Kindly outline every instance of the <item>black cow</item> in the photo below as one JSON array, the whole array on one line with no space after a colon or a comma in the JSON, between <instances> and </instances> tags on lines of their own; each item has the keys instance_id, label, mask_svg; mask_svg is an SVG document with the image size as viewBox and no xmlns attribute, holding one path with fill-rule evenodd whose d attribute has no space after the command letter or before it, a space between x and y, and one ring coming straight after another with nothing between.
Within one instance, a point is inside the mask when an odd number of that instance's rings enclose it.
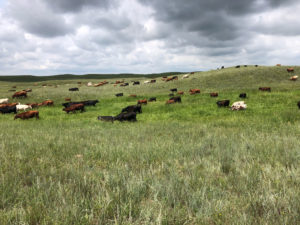
<instances>
[{"instance_id":1,"label":"black cow","mask_svg":"<svg viewBox=\"0 0 300 225\"><path fill-rule=\"evenodd\" d=\"M119 86L128 86L130 84L128 83L124 83Z\"/></svg>"},{"instance_id":2,"label":"black cow","mask_svg":"<svg viewBox=\"0 0 300 225\"><path fill-rule=\"evenodd\" d=\"M240 65L238 65L234 68L240 68Z\"/></svg>"},{"instance_id":3,"label":"black cow","mask_svg":"<svg viewBox=\"0 0 300 225\"><path fill-rule=\"evenodd\" d=\"M113 120L119 120L120 122L127 121L134 122L138 121L136 119L136 113L134 112L126 112L128 113L123 112L121 113L113 118L115 119Z\"/></svg>"},{"instance_id":4,"label":"black cow","mask_svg":"<svg viewBox=\"0 0 300 225\"><path fill-rule=\"evenodd\" d=\"M140 104L136 105L131 105L124 108L123 108L121 112L123 113L125 112L129 112L142 113L142 108Z\"/></svg>"},{"instance_id":5,"label":"black cow","mask_svg":"<svg viewBox=\"0 0 300 225\"><path fill-rule=\"evenodd\" d=\"M104 121L107 122L112 122L113 123L115 119L113 116L98 116L98 120Z\"/></svg>"},{"instance_id":6,"label":"black cow","mask_svg":"<svg viewBox=\"0 0 300 225\"><path fill-rule=\"evenodd\" d=\"M224 69L226 67L222 66L221 69Z\"/></svg>"},{"instance_id":7,"label":"black cow","mask_svg":"<svg viewBox=\"0 0 300 225\"><path fill-rule=\"evenodd\" d=\"M255 67L258 67L258 65L255 65Z\"/></svg>"},{"instance_id":8,"label":"black cow","mask_svg":"<svg viewBox=\"0 0 300 225\"><path fill-rule=\"evenodd\" d=\"M134 80L133 85L140 85L140 82L139 81L135 81Z\"/></svg>"},{"instance_id":9,"label":"black cow","mask_svg":"<svg viewBox=\"0 0 300 225\"><path fill-rule=\"evenodd\" d=\"M13 89L8 90L11 92L15 92L17 90Z\"/></svg>"},{"instance_id":10,"label":"black cow","mask_svg":"<svg viewBox=\"0 0 300 225\"><path fill-rule=\"evenodd\" d=\"M300 100L297 104L297 105L300 110Z\"/></svg>"},{"instance_id":11,"label":"black cow","mask_svg":"<svg viewBox=\"0 0 300 225\"><path fill-rule=\"evenodd\" d=\"M228 107L230 102L230 100L223 100L215 102L217 103L218 107Z\"/></svg>"},{"instance_id":12,"label":"black cow","mask_svg":"<svg viewBox=\"0 0 300 225\"><path fill-rule=\"evenodd\" d=\"M246 98L246 93L242 93L238 96L241 98Z\"/></svg>"},{"instance_id":13,"label":"black cow","mask_svg":"<svg viewBox=\"0 0 300 225\"><path fill-rule=\"evenodd\" d=\"M156 80L154 79L149 82L151 83L156 83Z\"/></svg>"},{"instance_id":14,"label":"black cow","mask_svg":"<svg viewBox=\"0 0 300 225\"><path fill-rule=\"evenodd\" d=\"M247 67L247 65L244 65L244 67Z\"/></svg>"},{"instance_id":15,"label":"black cow","mask_svg":"<svg viewBox=\"0 0 300 225\"><path fill-rule=\"evenodd\" d=\"M151 97L151 99L150 97L148 101L151 102L156 101L156 97Z\"/></svg>"},{"instance_id":16,"label":"black cow","mask_svg":"<svg viewBox=\"0 0 300 225\"><path fill-rule=\"evenodd\" d=\"M170 97L175 95L172 93L169 94Z\"/></svg>"},{"instance_id":17,"label":"black cow","mask_svg":"<svg viewBox=\"0 0 300 225\"><path fill-rule=\"evenodd\" d=\"M115 94L116 97L120 97L123 96L123 93L119 93Z\"/></svg>"},{"instance_id":18,"label":"black cow","mask_svg":"<svg viewBox=\"0 0 300 225\"><path fill-rule=\"evenodd\" d=\"M17 112L16 106L10 106L12 107L7 106L9 107L0 108L0 112L3 114L12 113L16 114Z\"/></svg>"},{"instance_id":19,"label":"black cow","mask_svg":"<svg viewBox=\"0 0 300 225\"><path fill-rule=\"evenodd\" d=\"M171 92L177 92L177 88L172 88L174 89L170 89Z\"/></svg>"},{"instance_id":20,"label":"black cow","mask_svg":"<svg viewBox=\"0 0 300 225\"><path fill-rule=\"evenodd\" d=\"M88 100L81 102L86 106L94 106L100 101L96 100Z\"/></svg>"},{"instance_id":21,"label":"black cow","mask_svg":"<svg viewBox=\"0 0 300 225\"><path fill-rule=\"evenodd\" d=\"M175 96L173 97L172 97L168 100L174 100L174 102L178 102L181 103L181 97L179 96Z\"/></svg>"},{"instance_id":22,"label":"black cow","mask_svg":"<svg viewBox=\"0 0 300 225\"><path fill-rule=\"evenodd\" d=\"M79 91L79 89L77 88L69 88L69 91Z\"/></svg>"}]
</instances>

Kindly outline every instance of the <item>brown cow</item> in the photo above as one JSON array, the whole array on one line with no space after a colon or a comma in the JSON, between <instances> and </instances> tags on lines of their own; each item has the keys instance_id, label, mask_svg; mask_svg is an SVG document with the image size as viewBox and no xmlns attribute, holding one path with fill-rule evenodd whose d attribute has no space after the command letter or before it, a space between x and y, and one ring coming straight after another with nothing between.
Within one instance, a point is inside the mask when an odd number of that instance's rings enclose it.
<instances>
[{"instance_id":1,"label":"brown cow","mask_svg":"<svg viewBox=\"0 0 300 225\"><path fill-rule=\"evenodd\" d=\"M26 97L27 97L27 92L25 91L18 91L20 92L16 92L12 97L13 98Z\"/></svg>"},{"instance_id":2,"label":"brown cow","mask_svg":"<svg viewBox=\"0 0 300 225\"><path fill-rule=\"evenodd\" d=\"M185 93L182 91L178 91L177 94L182 95Z\"/></svg>"},{"instance_id":3,"label":"brown cow","mask_svg":"<svg viewBox=\"0 0 300 225\"><path fill-rule=\"evenodd\" d=\"M189 91L191 95L193 94L200 93L200 89L190 89Z\"/></svg>"},{"instance_id":4,"label":"brown cow","mask_svg":"<svg viewBox=\"0 0 300 225\"><path fill-rule=\"evenodd\" d=\"M287 72L294 72L294 68L290 67L292 68L287 68Z\"/></svg>"},{"instance_id":5,"label":"brown cow","mask_svg":"<svg viewBox=\"0 0 300 225\"><path fill-rule=\"evenodd\" d=\"M217 92L213 92L209 94L211 95L209 96L214 97L218 97L218 93Z\"/></svg>"},{"instance_id":6,"label":"brown cow","mask_svg":"<svg viewBox=\"0 0 300 225\"><path fill-rule=\"evenodd\" d=\"M142 99L144 100L138 100L137 104L147 104L147 99Z\"/></svg>"},{"instance_id":7,"label":"brown cow","mask_svg":"<svg viewBox=\"0 0 300 225\"><path fill-rule=\"evenodd\" d=\"M167 99L166 104L171 104L175 103L175 100L171 99L173 100L168 100Z\"/></svg>"},{"instance_id":8,"label":"brown cow","mask_svg":"<svg viewBox=\"0 0 300 225\"><path fill-rule=\"evenodd\" d=\"M31 106L31 108L36 108L40 105L37 103L29 103L25 105Z\"/></svg>"},{"instance_id":9,"label":"brown cow","mask_svg":"<svg viewBox=\"0 0 300 225\"><path fill-rule=\"evenodd\" d=\"M259 87L259 90L262 91L267 91L271 92L271 88L269 87Z\"/></svg>"},{"instance_id":10,"label":"brown cow","mask_svg":"<svg viewBox=\"0 0 300 225\"><path fill-rule=\"evenodd\" d=\"M81 110L81 112L84 112L85 111L84 106L84 104L74 104L68 107L63 109L63 111L66 111L67 113L71 112L75 113L76 110Z\"/></svg>"},{"instance_id":11,"label":"brown cow","mask_svg":"<svg viewBox=\"0 0 300 225\"><path fill-rule=\"evenodd\" d=\"M137 97L137 95L136 94L132 94L128 97Z\"/></svg>"},{"instance_id":12,"label":"brown cow","mask_svg":"<svg viewBox=\"0 0 300 225\"><path fill-rule=\"evenodd\" d=\"M65 98L65 101L71 101L71 98Z\"/></svg>"},{"instance_id":13,"label":"brown cow","mask_svg":"<svg viewBox=\"0 0 300 225\"><path fill-rule=\"evenodd\" d=\"M281 66L281 64L276 64L276 66Z\"/></svg>"},{"instance_id":14,"label":"brown cow","mask_svg":"<svg viewBox=\"0 0 300 225\"><path fill-rule=\"evenodd\" d=\"M29 111L25 112L15 115L14 119L21 118L19 119L23 119L22 120L31 118L36 117L36 119L39 119L39 112L37 111Z\"/></svg>"},{"instance_id":15,"label":"brown cow","mask_svg":"<svg viewBox=\"0 0 300 225\"><path fill-rule=\"evenodd\" d=\"M5 104L0 104L0 108L3 108L15 106L19 103L7 103Z\"/></svg>"},{"instance_id":16,"label":"brown cow","mask_svg":"<svg viewBox=\"0 0 300 225\"><path fill-rule=\"evenodd\" d=\"M46 100L42 102L42 105L49 106L53 106L54 105L54 101L50 100Z\"/></svg>"}]
</instances>

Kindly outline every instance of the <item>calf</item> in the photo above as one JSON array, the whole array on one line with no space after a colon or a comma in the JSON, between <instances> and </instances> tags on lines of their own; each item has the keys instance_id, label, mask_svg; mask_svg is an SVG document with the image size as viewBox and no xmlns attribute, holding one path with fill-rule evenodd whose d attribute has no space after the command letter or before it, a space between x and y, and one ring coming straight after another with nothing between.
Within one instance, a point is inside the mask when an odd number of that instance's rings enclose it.
<instances>
[{"instance_id":1,"label":"calf","mask_svg":"<svg viewBox=\"0 0 300 225\"><path fill-rule=\"evenodd\" d=\"M79 91L79 88L69 88L69 91Z\"/></svg>"},{"instance_id":2,"label":"calf","mask_svg":"<svg viewBox=\"0 0 300 225\"><path fill-rule=\"evenodd\" d=\"M181 97L179 96L175 96L173 97L172 97L168 100L174 100L174 102L178 102L181 103Z\"/></svg>"},{"instance_id":3,"label":"calf","mask_svg":"<svg viewBox=\"0 0 300 225\"><path fill-rule=\"evenodd\" d=\"M168 100L167 99L166 104L172 104L176 102L173 100Z\"/></svg>"},{"instance_id":4,"label":"calf","mask_svg":"<svg viewBox=\"0 0 300 225\"><path fill-rule=\"evenodd\" d=\"M26 111L27 109L31 109L33 108L29 105L23 105L19 103L20 104L16 105L17 112L18 111L22 111L20 110Z\"/></svg>"},{"instance_id":5,"label":"calf","mask_svg":"<svg viewBox=\"0 0 300 225\"><path fill-rule=\"evenodd\" d=\"M177 92L177 88L172 88L174 89L170 89L171 92Z\"/></svg>"},{"instance_id":6,"label":"calf","mask_svg":"<svg viewBox=\"0 0 300 225\"><path fill-rule=\"evenodd\" d=\"M147 104L147 99L142 99L144 100L138 100L137 104Z\"/></svg>"},{"instance_id":7,"label":"calf","mask_svg":"<svg viewBox=\"0 0 300 225\"><path fill-rule=\"evenodd\" d=\"M182 95L185 93L182 91L178 91L177 94Z\"/></svg>"},{"instance_id":8,"label":"calf","mask_svg":"<svg viewBox=\"0 0 300 225\"><path fill-rule=\"evenodd\" d=\"M223 100L215 102L217 103L218 107L228 107L230 102L230 100Z\"/></svg>"},{"instance_id":9,"label":"calf","mask_svg":"<svg viewBox=\"0 0 300 225\"><path fill-rule=\"evenodd\" d=\"M141 105L137 104L139 105L131 105L124 108L123 108L121 112L123 113L124 112L129 112L142 113L142 109Z\"/></svg>"},{"instance_id":10,"label":"calf","mask_svg":"<svg viewBox=\"0 0 300 225\"><path fill-rule=\"evenodd\" d=\"M156 101L156 97L151 97L151 99L150 97L148 101L151 102Z\"/></svg>"},{"instance_id":11,"label":"calf","mask_svg":"<svg viewBox=\"0 0 300 225\"><path fill-rule=\"evenodd\" d=\"M218 97L218 93L217 92L213 92L209 94L211 95L209 96L214 97Z\"/></svg>"},{"instance_id":12,"label":"calf","mask_svg":"<svg viewBox=\"0 0 300 225\"><path fill-rule=\"evenodd\" d=\"M75 113L77 109L78 110L82 110L80 111L83 112L85 111L84 106L84 104L75 104L73 105L72 105L69 107L63 109L63 111L66 111L67 113L71 112Z\"/></svg>"},{"instance_id":13,"label":"calf","mask_svg":"<svg viewBox=\"0 0 300 225\"><path fill-rule=\"evenodd\" d=\"M16 115L17 111L16 106L6 106L8 107L4 107L0 108L0 112L3 114L11 113L15 113Z\"/></svg>"},{"instance_id":14,"label":"calf","mask_svg":"<svg viewBox=\"0 0 300 225\"><path fill-rule=\"evenodd\" d=\"M113 116L98 116L98 120L104 121L107 122L112 122L113 123L115 119Z\"/></svg>"},{"instance_id":15,"label":"calf","mask_svg":"<svg viewBox=\"0 0 300 225\"><path fill-rule=\"evenodd\" d=\"M271 92L271 88L269 87L259 87L259 90L262 91L266 91Z\"/></svg>"},{"instance_id":16,"label":"calf","mask_svg":"<svg viewBox=\"0 0 300 225\"><path fill-rule=\"evenodd\" d=\"M240 93L239 97L242 98L246 98L246 93Z\"/></svg>"},{"instance_id":17,"label":"calf","mask_svg":"<svg viewBox=\"0 0 300 225\"><path fill-rule=\"evenodd\" d=\"M37 111L27 111L29 112L25 112L15 115L14 120L18 118L22 119L22 120L31 118L36 117L36 119L39 119L39 112Z\"/></svg>"},{"instance_id":18,"label":"calf","mask_svg":"<svg viewBox=\"0 0 300 225\"><path fill-rule=\"evenodd\" d=\"M134 112L126 112L128 113L123 112L121 113L115 117L114 116L114 120L119 120L120 122L127 121L134 122L138 121L136 119L136 113Z\"/></svg>"},{"instance_id":19,"label":"calf","mask_svg":"<svg viewBox=\"0 0 300 225\"><path fill-rule=\"evenodd\" d=\"M123 93L119 93L115 94L116 97L120 97L123 96Z\"/></svg>"},{"instance_id":20,"label":"calf","mask_svg":"<svg viewBox=\"0 0 300 225\"><path fill-rule=\"evenodd\" d=\"M190 89L189 91L191 95L193 94L200 93L200 89Z\"/></svg>"}]
</instances>

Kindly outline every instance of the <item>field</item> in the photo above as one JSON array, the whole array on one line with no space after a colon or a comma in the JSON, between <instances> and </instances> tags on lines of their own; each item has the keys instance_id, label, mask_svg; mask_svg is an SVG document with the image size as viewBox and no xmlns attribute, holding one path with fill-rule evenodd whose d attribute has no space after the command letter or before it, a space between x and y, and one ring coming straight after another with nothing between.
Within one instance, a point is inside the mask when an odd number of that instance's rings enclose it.
<instances>
[{"instance_id":1,"label":"field","mask_svg":"<svg viewBox=\"0 0 300 225\"><path fill-rule=\"evenodd\" d=\"M39 102L48 99L54 100L55 107L39 107L40 119L14 120L12 115L0 115L0 224L159 224L300 224L300 112L296 104L300 99L300 81L293 82L288 80L291 75L286 72L286 67L249 66L245 68L230 68L205 72L197 72L186 79L180 79L166 83L157 78L157 83L123 87L114 87L110 84L99 87L86 87L86 82L101 82L101 79L80 79L15 82L0 81L0 98L12 97L13 92L7 91L16 85L18 90L29 88L33 89L28 98L17 100L22 103ZM143 107L143 113L137 115L137 123L123 122L105 123L96 119L100 115L117 115L124 107L136 103L137 99L147 98L156 96L158 100ZM61 107L65 97L71 97L73 101L91 99L100 100L96 107L87 107L85 113L66 114ZM246 92L248 96L245 100L248 107L245 111L232 111L227 108L217 108L216 100L230 99L231 103L238 101L240 92ZM181 104L165 105L170 88L177 88L185 92ZM150 78L141 76L132 78L124 76L125 81L138 80L143 81ZM201 88L201 94L188 95L189 88ZM258 92L259 86L271 86L272 92ZM209 92L219 92L219 98L210 98ZM79 87L80 92L68 92L70 87ZM123 91L124 97L117 98L113 95ZM130 94L138 94L137 98L128 97ZM295 67L295 75L300 71L300 67ZM118 79L110 78L106 81L113 82ZM42 84L52 85L44 88ZM78 86L79 80L84 85Z\"/></svg>"}]
</instances>

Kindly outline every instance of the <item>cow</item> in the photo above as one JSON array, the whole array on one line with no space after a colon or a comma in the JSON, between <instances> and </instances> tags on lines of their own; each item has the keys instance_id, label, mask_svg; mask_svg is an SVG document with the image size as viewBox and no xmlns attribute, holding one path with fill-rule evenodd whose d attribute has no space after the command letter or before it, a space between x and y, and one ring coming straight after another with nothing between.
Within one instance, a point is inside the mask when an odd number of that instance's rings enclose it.
<instances>
[{"instance_id":1,"label":"cow","mask_svg":"<svg viewBox=\"0 0 300 225\"><path fill-rule=\"evenodd\" d=\"M296 81L298 78L298 76L293 76L289 78L289 80L294 81Z\"/></svg>"},{"instance_id":2,"label":"cow","mask_svg":"<svg viewBox=\"0 0 300 225\"><path fill-rule=\"evenodd\" d=\"M88 100L80 102L80 103L84 104L84 106L95 106L98 102L99 104L99 100Z\"/></svg>"},{"instance_id":3,"label":"cow","mask_svg":"<svg viewBox=\"0 0 300 225\"><path fill-rule=\"evenodd\" d=\"M140 82L139 81L135 81L134 80L133 85L140 85Z\"/></svg>"},{"instance_id":4,"label":"cow","mask_svg":"<svg viewBox=\"0 0 300 225\"><path fill-rule=\"evenodd\" d=\"M292 68L287 68L287 72L290 72L288 73L293 72L294 72L294 68L290 67Z\"/></svg>"},{"instance_id":5,"label":"cow","mask_svg":"<svg viewBox=\"0 0 300 225\"><path fill-rule=\"evenodd\" d=\"M258 67L258 65L255 65L255 67Z\"/></svg>"},{"instance_id":6,"label":"cow","mask_svg":"<svg viewBox=\"0 0 300 225\"><path fill-rule=\"evenodd\" d=\"M22 111L20 110L26 111L27 109L31 109L33 108L29 105L23 105L19 103L20 104L16 105L17 112L18 111Z\"/></svg>"},{"instance_id":7,"label":"cow","mask_svg":"<svg viewBox=\"0 0 300 225\"><path fill-rule=\"evenodd\" d=\"M79 88L69 88L69 91L79 91Z\"/></svg>"},{"instance_id":8,"label":"cow","mask_svg":"<svg viewBox=\"0 0 300 225\"><path fill-rule=\"evenodd\" d=\"M84 104L75 104L73 105L72 105L68 107L63 109L63 111L66 111L66 113L72 112L75 113L77 109L78 110L82 110L80 111L83 112L85 111L84 106Z\"/></svg>"},{"instance_id":9,"label":"cow","mask_svg":"<svg viewBox=\"0 0 300 225\"><path fill-rule=\"evenodd\" d=\"M247 67L247 65L244 65L244 67Z\"/></svg>"},{"instance_id":10,"label":"cow","mask_svg":"<svg viewBox=\"0 0 300 225\"><path fill-rule=\"evenodd\" d=\"M224 69L226 67L222 66L221 69Z\"/></svg>"},{"instance_id":11,"label":"cow","mask_svg":"<svg viewBox=\"0 0 300 225\"><path fill-rule=\"evenodd\" d=\"M10 101L9 100L8 98L3 98L5 99L0 99L0 104L6 104Z\"/></svg>"},{"instance_id":12,"label":"cow","mask_svg":"<svg viewBox=\"0 0 300 225\"><path fill-rule=\"evenodd\" d=\"M145 81L144 80L144 84L147 84L152 82L149 80Z\"/></svg>"},{"instance_id":13,"label":"cow","mask_svg":"<svg viewBox=\"0 0 300 225\"><path fill-rule=\"evenodd\" d=\"M174 89L170 89L171 92L177 92L177 88L172 88Z\"/></svg>"},{"instance_id":14,"label":"cow","mask_svg":"<svg viewBox=\"0 0 300 225\"><path fill-rule=\"evenodd\" d=\"M173 76L172 79L174 80L178 80L178 76Z\"/></svg>"},{"instance_id":15,"label":"cow","mask_svg":"<svg viewBox=\"0 0 300 225\"><path fill-rule=\"evenodd\" d=\"M276 66L281 66L281 64L276 64Z\"/></svg>"},{"instance_id":16,"label":"cow","mask_svg":"<svg viewBox=\"0 0 300 225\"><path fill-rule=\"evenodd\" d=\"M169 97L174 96L174 95L175 94L171 93L170 92Z\"/></svg>"},{"instance_id":17,"label":"cow","mask_svg":"<svg viewBox=\"0 0 300 225\"><path fill-rule=\"evenodd\" d=\"M49 106L53 106L54 105L54 101L52 100L46 100L42 102L42 105Z\"/></svg>"},{"instance_id":18,"label":"cow","mask_svg":"<svg viewBox=\"0 0 300 225\"><path fill-rule=\"evenodd\" d=\"M25 89L22 91L31 92L32 92L32 89L27 88L29 89Z\"/></svg>"},{"instance_id":19,"label":"cow","mask_svg":"<svg viewBox=\"0 0 300 225\"><path fill-rule=\"evenodd\" d=\"M166 78L165 82L166 80L166 82L174 80L173 79L171 76L170 78Z\"/></svg>"},{"instance_id":20,"label":"cow","mask_svg":"<svg viewBox=\"0 0 300 225\"><path fill-rule=\"evenodd\" d=\"M14 93L15 94L11 97L14 98L18 98L22 97L26 98L27 96L27 92L25 91L21 91Z\"/></svg>"},{"instance_id":21,"label":"cow","mask_svg":"<svg viewBox=\"0 0 300 225\"><path fill-rule=\"evenodd\" d=\"M3 108L15 106L19 103L7 103L5 104L0 104L0 108Z\"/></svg>"},{"instance_id":22,"label":"cow","mask_svg":"<svg viewBox=\"0 0 300 225\"><path fill-rule=\"evenodd\" d=\"M39 106L38 103L29 103L25 104L32 107L30 108L37 108Z\"/></svg>"},{"instance_id":23,"label":"cow","mask_svg":"<svg viewBox=\"0 0 300 225\"><path fill-rule=\"evenodd\" d=\"M269 87L259 87L259 90L262 91L266 91L271 92L271 88Z\"/></svg>"},{"instance_id":24,"label":"cow","mask_svg":"<svg viewBox=\"0 0 300 225\"><path fill-rule=\"evenodd\" d=\"M216 102L219 108L220 107L228 107L230 102L230 100L221 100Z\"/></svg>"},{"instance_id":25,"label":"cow","mask_svg":"<svg viewBox=\"0 0 300 225\"><path fill-rule=\"evenodd\" d=\"M297 105L300 110L300 101L298 101Z\"/></svg>"},{"instance_id":26,"label":"cow","mask_svg":"<svg viewBox=\"0 0 300 225\"><path fill-rule=\"evenodd\" d=\"M115 94L116 97L120 97L123 96L123 93L119 93Z\"/></svg>"},{"instance_id":27,"label":"cow","mask_svg":"<svg viewBox=\"0 0 300 225\"><path fill-rule=\"evenodd\" d=\"M124 108L123 108L121 112L123 113L124 112L129 112L142 113L142 109L141 105L137 104L139 105L131 105Z\"/></svg>"},{"instance_id":28,"label":"cow","mask_svg":"<svg viewBox=\"0 0 300 225\"><path fill-rule=\"evenodd\" d=\"M184 94L184 91L178 91L177 94L182 95Z\"/></svg>"},{"instance_id":29,"label":"cow","mask_svg":"<svg viewBox=\"0 0 300 225\"><path fill-rule=\"evenodd\" d=\"M65 98L65 101L71 101L71 98Z\"/></svg>"},{"instance_id":30,"label":"cow","mask_svg":"<svg viewBox=\"0 0 300 225\"><path fill-rule=\"evenodd\" d=\"M123 83L119 86L123 87L124 86L128 86L130 84L128 83Z\"/></svg>"},{"instance_id":31,"label":"cow","mask_svg":"<svg viewBox=\"0 0 300 225\"><path fill-rule=\"evenodd\" d=\"M244 101L237 101L239 102L234 102L231 107L231 110L242 110L247 108L247 106Z\"/></svg>"},{"instance_id":32,"label":"cow","mask_svg":"<svg viewBox=\"0 0 300 225\"><path fill-rule=\"evenodd\" d=\"M96 119L107 122L112 122L113 123L115 119L113 116L98 116L98 118Z\"/></svg>"},{"instance_id":33,"label":"cow","mask_svg":"<svg viewBox=\"0 0 300 225\"><path fill-rule=\"evenodd\" d=\"M129 95L129 97L137 97L137 95L136 94L133 94Z\"/></svg>"},{"instance_id":34,"label":"cow","mask_svg":"<svg viewBox=\"0 0 300 225\"><path fill-rule=\"evenodd\" d=\"M175 96L173 97L172 97L168 100L174 100L174 102L178 102L181 103L181 97L179 96Z\"/></svg>"},{"instance_id":35,"label":"cow","mask_svg":"<svg viewBox=\"0 0 300 225\"><path fill-rule=\"evenodd\" d=\"M240 93L239 98L246 98L247 94L246 96L246 93Z\"/></svg>"},{"instance_id":36,"label":"cow","mask_svg":"<svg viewBox=\"0 0 300 225\"><path fill-rule=\"evenodd\" d=\"M192 72L189 74L194 74L194 72Z\"/></svg>"},{"instance_id":37,"label":"cow","mask_svg":"<svg viewBox=\"0 0 300 225\"><path fill-rule=\"evenodd\" d=\"M12 88L17 88L17 86L12 86Z\"/></svg>"},{"instance_id":38,"label":"cow","mask_svg":"<svg viewBox=\"0 0 300 225\"><path fill-rule=\"evenodd\" d=\"M218 97L218 93L216 92L212 92L211 94L210 92L210 97Z\"/></svg>"},{"instance_id":39,"label":"cow","mask_svg":"<svg viewBox=\"0 0 300 225\"><path fill-rule=\"evenodd\" d=\"M190 89L189 91L191 95L193 94L200 93L200 89Z\"/></svg>"},{"instance_id":40,"label":"cow","mask_svg":"<svg viewBox=\"0 0 300 225\"><path fill-rule=\"evenodd\" d=\"M240 68L240 65L238 65L234 68Z\"/></svg>"},{"instance_id":41,"label":"cow","mask_svg":"<svg viewBox=\"0 0 300 225\"><path fill-rule=\"evenodd\" d=\"M0 108L0 112L3 114L12 113L16 114L17 112L16 106L8 106L6 107L2 107Z\"/></svg>"},{"instance_id":42,"label":"cow","mask_svg":"<svg viewBox=\"0 0 300 225\"><path fill-rule=\"evenodd\" d=\"M190 75L187 74L183 75L182 79L189 78L189 76Z\"/></svg>"},{"instance_id":43,"label":"cow","mask_svg":"<svg viewBox=\"0 0 300 225\"><path fill-rule=\"evenodd\" d=\"M22 120L31 118L36 117L36 119L39 119L39 112L37 111L27 111L29 112L25 112L15 115L14 120L19 118L22 119Z\"/></svg>"},{"instance_id":44,"label":"cow","mask_svg":"<svg viewBox=\"0 0 300 225\"><path fill-rule=\"evenodd\" d=\"M151 102L156 101L156 97L150 97L148 101Z\"/></svg>"},{"instance_id":45,"label":"cow","mask_svg":"<svg viewBox=\"0 0 300 225\"><path fill-rule=\"evenodd\" d=\"M120 122L127 121L134 122L138 121L136 119L136 113L134 112L123 112L114 117L114 120L119 120Z\"/></svg>"},{"instance_id":46,"label":"cow","mask_svg":"<svg viewBox=\"0 0 300 225\"><path fill-rule=\"evenodd\" d=\"M92 87L93 85L93 83L92 82L88 82L87 85L88 87Z\"/></svg>"},{"instance_id":47,"label":"cow","mask_svg":"<svg viewBox=\"0 0 300 225\"><path fill-rule=\"evenodd\" d=\"M172 100L168 100L167 99L166 104L174 104L175 102L173 99Z\"/></svg>"},{"instance_id":48,"label":"cow","mask_svg":"<svg viewBox=\"0 0 300 225\"><path fill-rule=\"evenodd\" d=\"M150 80L150 83L156 83L156 81L157 80L154 79Z\"/></svg>"},{"instance_id":49,"label":"cow","mask_svg":"<svg viewBox=\"0 0 300 225\"><path fill-rule=\"evenodd\" d=\"M13 92L17 91L15 89L11 89L7 91Z\"/></svg>"},{"instance_id":50,"label":"cow","mask_svg":"<svg viewBox=\"0 0 300 225\"><path fill-rule=\"evenodd\" d=\"M137 104L147 104L147 99L142 99L144 100L138 100Z\"/></svg>"}]
</instances>

